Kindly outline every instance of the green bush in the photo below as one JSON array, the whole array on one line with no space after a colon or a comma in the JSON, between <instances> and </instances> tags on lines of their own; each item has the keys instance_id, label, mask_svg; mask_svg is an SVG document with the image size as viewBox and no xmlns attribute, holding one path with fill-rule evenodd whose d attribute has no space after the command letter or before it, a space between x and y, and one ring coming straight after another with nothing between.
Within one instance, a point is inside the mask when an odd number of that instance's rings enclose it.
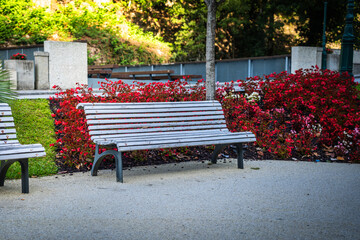
<instances>
[{"instance_id":1,"label":"green bush","mask_svg":"<svg viewBox=\"0 0 360 240\"><path fill-rule=\"evenodd\" d=\"M55 163L55 147L50 147L50 143L55 143L54 124L50 109L48 100L42 99L36 100L16 100L9 103L11 107L15 123L17 133L17 137L21 144L29 144L40 143L46 149L46 156L41 158L34 158L29 160L29 176L40 176L49 175L57 173L57 167ZM19 163L14 163L7 172L7 178L21 178L21 169Z\"/></svg>"},{"instance_id":2,"label":"green bush","mask_svg":"<svg viewBox=\"0 0 360 240\"><path fill-rule=\"evenodd\" d=\"M65 41L80 40L89 40L90 43L92 39L114 39L111 44L105 45L95 45L89 44L89 47L93 47L100 50L103 62L121 64L157 63L170 58L171 52L170 44L166 43L159 37L155 36L151 33L145 32L136 25L126 20L122 13L123 9L121 3L108 3L98 4L89 0L80 1L76 0L66 4L61 4L51 3L56 7L57 11L52 11L45 8L36 7L32 0L0 0L0 44L15 44L19 45L41 43L45 40ZM111 56L115 55L114 62L108 59L109 54ZM117 50L123 50L120 54ZM150 63L148 57L151 56Z\"/></svg>"}]
</instances>

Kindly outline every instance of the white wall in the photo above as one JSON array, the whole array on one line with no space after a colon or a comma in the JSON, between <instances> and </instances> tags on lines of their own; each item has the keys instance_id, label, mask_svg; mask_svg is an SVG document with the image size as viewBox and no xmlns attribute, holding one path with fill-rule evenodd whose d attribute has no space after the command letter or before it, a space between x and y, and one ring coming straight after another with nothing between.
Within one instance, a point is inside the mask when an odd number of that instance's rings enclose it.
<instances>
[{"instance_id":1,"label":"white wall","mask_svg":"<svg viewBox=\"0 0 360 240\"><path fill-rule=\"evenodd\" d=\"M44 51L49 53L49 79L50 89L53 85L57 85L64 89L75 88L77 83L82 84L88 84L87 71L87 43L77 42L66 42L48 41L44 41Z\"/></svg>"}]
</instances>

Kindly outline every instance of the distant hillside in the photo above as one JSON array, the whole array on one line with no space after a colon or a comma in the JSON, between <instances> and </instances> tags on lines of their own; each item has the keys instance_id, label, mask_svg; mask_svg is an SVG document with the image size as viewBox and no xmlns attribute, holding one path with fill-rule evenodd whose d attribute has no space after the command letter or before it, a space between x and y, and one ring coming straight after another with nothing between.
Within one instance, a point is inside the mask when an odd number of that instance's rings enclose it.
<instances>
[{"instance_id":1,"label":"distant hillside","mask_svg":"<svg viewBox=\"0 0 360 240\"><path fill-rule=\"evenodd\" d=\"M125 19L123 5L120 3L113 3L109 1L100 0L94 1L89 0L85 1L47 0L0 0L0 47L19 45L28 45L42 43L46 40L64 41L85 40L88 42L88 54L89 64L105 64L109 63L125 65L132 64L141 64L160 63L169 61L172 55L171 50L171 44L164 42L160 37L156 37L150 32L145 32L136 25Z\"/></svg>"}]
</instances>

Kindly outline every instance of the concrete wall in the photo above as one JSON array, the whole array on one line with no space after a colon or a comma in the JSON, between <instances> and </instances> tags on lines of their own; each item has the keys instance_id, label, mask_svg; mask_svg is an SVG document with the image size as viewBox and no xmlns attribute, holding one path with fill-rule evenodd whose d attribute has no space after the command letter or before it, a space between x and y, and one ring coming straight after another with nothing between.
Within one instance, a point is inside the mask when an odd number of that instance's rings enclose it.
<instances>
[{"instance_id":1,"label":"concrete wall","mask_svg":"<svg viewBox=\"0 0 360 240\"><path fill-rule=\"evenodd\" d=\"M49 53L45 52L34 52L35 64L35 88L43 90L50 89L49 76Z\"/></svg>"},{"instance_id":2,"label":"concrete wall","mask_svg":"<svg viewBox=\"0 0 360 240\"><path fill-rule=\"evenodd\" d=\"M34 61L30 60L5 60L4 63L4 68L9 70L16 71L16 81L17 89L20 90L34 90L35 88L34 64ZM11 79L15 79L15 77L11 77Z\"/></svg>"},{"instance_id":3,"label":"concrete wall","mask_svg":"<svg viewBox=\"0 0 360 240\"><path fill-rule=\"evenodd\" d=\"M62 89L67 89L76 87L76 83L83 84L88 84L87 73L87 43L73 42L66 42L48 41L44 41L44 51L49 53L49 82L50 88L54 85L59 85Z\"/></svg>"},{"instance_id":4,"label":"concrete wall","mask_svg":"<svg viewBox=\"0 0 360 240\"><path fill-rule=\"evenodd\" d=\"M322 48L318 47L304 47L296 46L292 47L291 54L291 71L293 74L297 70L301 68L305 69L306 68L310 68L316 65L321 68L322 52ZM334 49L332 54L327 54L327 69L334 71L339 71L340 57L340 49ZM354 64L353 71L353 75L360 74L357 64L360 64L360 51L354 51L353 62Z\"/></svg>"}]
</instances>

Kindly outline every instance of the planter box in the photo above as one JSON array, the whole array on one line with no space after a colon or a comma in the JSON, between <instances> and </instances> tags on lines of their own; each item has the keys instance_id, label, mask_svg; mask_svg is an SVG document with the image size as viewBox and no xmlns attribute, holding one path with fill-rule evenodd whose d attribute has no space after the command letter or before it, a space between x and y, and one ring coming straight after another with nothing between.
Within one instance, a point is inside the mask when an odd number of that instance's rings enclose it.
<instances>
[{"instance_id":1,"label":"planter box","mask_svg":"<svg viewBox=\"0 0 360 240\"><path fill-rule=\"evenodd\" d=\"M17 81L16 85L18 90L34 90L35 88L35 84L34 65L34 61L32 60L5 60L4 63L4 68L7 69L16 71L16 77Z\"/></svg>"}]
</instances>

